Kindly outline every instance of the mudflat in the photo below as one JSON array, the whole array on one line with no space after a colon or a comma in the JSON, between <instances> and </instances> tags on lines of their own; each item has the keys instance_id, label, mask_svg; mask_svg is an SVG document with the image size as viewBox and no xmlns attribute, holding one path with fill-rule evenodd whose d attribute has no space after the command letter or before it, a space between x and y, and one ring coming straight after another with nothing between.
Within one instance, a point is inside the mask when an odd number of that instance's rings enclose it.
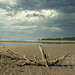
<instances>
[{"instance_id":1,"label":"mudflat","mask_svg":"<svg viewBox=\"0 0 75 75\"><path fill-rule=\"evenodd\" d=\"M3 68L3 71L1 67L0 69L0 75L74 75L75 73L75 64L73 67L69 66L68 67L60 66L55 66L47 67L43 66L31 65L26 65L22 67L16 66L11 66L11 63L9 67L5 66L5 68ZM66 54L66 53L70 53L74 58L75 56L75 44L58 44L56 45L42 45L42 47L44 51L49 57L54 58L59 58ZM11 50L13 52L24 55L30 59L33 60L34 59L34 55L35 55L37 60L41 60L41 55L38 45L25 45L23 46L0 46L0 51Z\"/></svg>"}]
</instances>

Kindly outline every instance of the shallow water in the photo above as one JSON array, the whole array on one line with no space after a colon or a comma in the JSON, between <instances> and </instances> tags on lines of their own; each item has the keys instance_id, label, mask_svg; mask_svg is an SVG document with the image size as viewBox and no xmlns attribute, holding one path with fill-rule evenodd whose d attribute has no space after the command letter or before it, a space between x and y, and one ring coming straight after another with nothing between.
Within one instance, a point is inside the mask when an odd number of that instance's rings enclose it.
<instances>
[{"instance_id":1,"label":"shallow water","mask_svg":"<svg viewBox=\"0 0 75 75\"><path fill-rule=\"evenodd\" d=\"M0 43L0 46L10 46L21 45L38 45L38 43Z\"/></svg>"},{"instance_id":2,"label":"shallow water","mask_svg":"<svg viewBox=\"0 0 75 75\"><path fill-rule=\"evenodd\" d=\"M75 43L0 43L0 46L10 46L23 45L50 45L53 44L51 45L55 44L53 45L58 44L75 44Z\"/></svg>"}]
</instances>

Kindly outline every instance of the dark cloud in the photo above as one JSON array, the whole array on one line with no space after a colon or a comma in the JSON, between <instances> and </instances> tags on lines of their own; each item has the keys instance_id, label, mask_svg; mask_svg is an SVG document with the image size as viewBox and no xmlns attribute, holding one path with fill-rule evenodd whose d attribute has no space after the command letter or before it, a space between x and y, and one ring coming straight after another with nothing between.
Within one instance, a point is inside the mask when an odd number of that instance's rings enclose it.
<instances>
[{"instance_id":1,"label":"dark cloud","mask_svg":"<svg viewBox=\"0 0 75 75\"><path fill-rule=\"evenodd\" d=\"M47 9L54 9L58 10L62 12L70 13L74 13L75 11L75 1L73 0L16 0L17 5L13 6L9 5L9 3L0 3L0 8L1 8L5 9L9 11L14 10L34 10ZM8 8L6 7L10 7L10 9Z\"/></svg>"},{"instance_id":2,"label":"dark cloud","mask_svg":"<svg viewBox=\"0 0 75 75\"><path fill-rule=\"evenodd\" d=\"M21 8L24 10L31 10L40 9L41 5L41 3L44 3L42 1L38 0L21 0L19 1L17 0L18 5L17 5L16 9Z\"/></svg>"},{"instance_id":3,"label":"dark cloud","mask_svg":"<svg viewBox=\"0 0 75 75\"><path fill-rule=\"evenodd\" d=\"M0 7L7 10L21 10L19 9L24 10L34 10L47 9L56 9L63 12L70 13L74 13L75 11L75 1L73 0L16 0L17 5L13 6L9 5L9 3L0 3ZM8 5L11 9L7 8Z\"/></svg>"},{"instance_id":4,"label":"dark cloud","mask_svg":"<svg viewBox=\"0 0 75 75\"><path fill-rule=\"evenodd\" d=\"M71 13L75 12L75 8L74 10L75 6L75 1L73 0L46 0L46 2L45 7L48 8L55 9L59 10L63 12Z\"/></svg>"},{"instance_id":5,"label":"dark cloud","mask_svg":"<svg viewBox=\"0 0 75 75\"><path fill-rule=\"evenodd\" d=\"M0 34L1 38L8 39L14 39L18 40L16 38L17 36L19 40L30 39L36 39L44 37L60 37L71 36L75 36L75 0L16 0L16 5L10 5L10 3L9 2L1 3L0 1L0 8L6 10L8 14L6 14L5 17L3 15L3 18L2 15L0 15L1 16L0 19ZM41 13L41 10L44 9L45 11L50 9L51 10L56 10L58 14L57 17L51 18L52 17L47 17L46 19L46 15L41 14L39 14L35 12L31 14L28 13L26 12L28 9L28 12L37 11L40 13ZM23 29L17 29L16 30L17 26L37 26L33 28ZM38 16L40 21L34 20L36 21L28 21L29 18L30 20L30 18L33 19L33 17L37 17L38 19ZM22 17L19 17L21 16L19 15L24 16L24 13L27 13L27 15L25 17L26 20L23 19L22 21ZM55 27L58 31L53 32L52 30L51 32L51 28L54 27L55 30ZM23 15L20 13L23 11L24 11ZM3 23L2 19L5 21ZM6 17L7 18L6 20L5 18ZM7 20L8 18L9 18L9 20ZM16 29L15 27L16 25ZM12 13L13 12L15 13ZM7 26L8 25L10 26ZM59 31L60 30L62 31Z\"/></svg>"},{"instance_id":6,"label":"dark cloud","mask_svg":"<svg viewBox=\"0 0 75 75\"><path fill-rule=\"evenodd\" d=\"M70 13L74 13L75 11L75 1L73 0L18 0L20 1L17 0L18 5L14 8L17 10L20 8L22 8L24 10L33 10L37 9L35 10L44 9L55 9L59 10L63 12Z\"/></svg>"}]
</instances>

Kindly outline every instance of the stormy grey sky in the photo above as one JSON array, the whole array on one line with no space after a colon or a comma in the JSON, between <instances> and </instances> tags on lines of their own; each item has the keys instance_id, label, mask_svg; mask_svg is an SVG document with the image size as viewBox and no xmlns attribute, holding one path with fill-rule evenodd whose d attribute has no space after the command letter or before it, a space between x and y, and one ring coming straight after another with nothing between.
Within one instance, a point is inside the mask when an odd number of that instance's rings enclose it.
<instances>
[{"instance_id":1,"label":"stormy grey sky","mask_svg":"<svg viewBox=\"0 0 75 75\"><path fill-rule=\"evenodd\" d=\"M69 37L74 36L75 38L75 0L0 0L0 39L7 40L36 40L40 38L47 38L54 37L52 38L61 37Z\"/></svg>"}]
</instances>

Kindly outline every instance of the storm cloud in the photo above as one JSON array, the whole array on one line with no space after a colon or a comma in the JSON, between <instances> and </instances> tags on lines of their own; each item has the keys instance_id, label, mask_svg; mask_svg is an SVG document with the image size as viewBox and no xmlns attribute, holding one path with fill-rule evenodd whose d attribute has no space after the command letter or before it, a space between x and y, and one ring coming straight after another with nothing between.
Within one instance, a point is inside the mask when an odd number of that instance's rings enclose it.
<instances>
[{"instance_id":1,"label":"storm cloud","mask_svg":"<svg viewBox=\"0 0 75 75\"><path fill-rule=\"evenodd\" d=\"M0 37L1 39L14 40L36 40L40 38L47 37L47 38L52 37L60 37L75 36L75 1L73 0L0 0Z\"/></svg>"}]
</instances>

